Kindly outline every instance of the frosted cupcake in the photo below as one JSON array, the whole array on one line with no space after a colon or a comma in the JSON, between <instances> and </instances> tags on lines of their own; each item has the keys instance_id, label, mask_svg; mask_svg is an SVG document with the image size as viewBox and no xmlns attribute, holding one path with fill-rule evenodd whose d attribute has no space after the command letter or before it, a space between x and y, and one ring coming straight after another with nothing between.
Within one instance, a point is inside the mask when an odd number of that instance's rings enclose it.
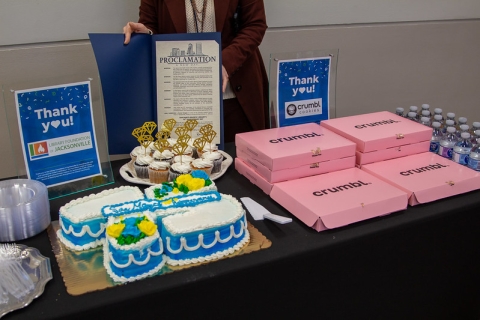
<instances>
[{"instance_id":1,"label":"frosted cupcake","mask_svg":"<svg viewBox=\"0 0 480 320\"><path fill-rule=\"evenodd\" d=\"M138 155L145 155L145 148L142 146L137 146L132 150L130 154L131 159L130 166L131 164L131 169L134 169L133 163L134 164L136 160Z\"/></svg>"},{"instance_id":2,"label":"frosted cupcake","mask_svg":"<svg viewBox=\"0 0 480 320\"><path fill-rule=\"evenodd\" d=\"M173 163L170 167L169 172L169 176L168 180L170 181L174 181L179 175L186 174L190 173L192 170L191 166L189 162L182 162L184 163L176 162L178 163Z\"/></svg>"},{"instance_id":3,"label":"frosted cupcake","mask_svg":"<svg viewBox=\"0 0 480 320\"><path fill-rule=\"evenodd\" d=\"M172 164L175 163L181 163L179 162L186 163L190 163L194 160L193 157L192 157L188 155L178 155L173 158Z\"/></svg>"},{"instance_id":4,"label":"frosted cupcake","mask_svg":"<svg viewBox=\"0 0 480 320\"><path fill-rule=\"evenodd\" d=\"M149 164L148 169L148 171L149 179L151 183L160 184L168 181L170 164L169 162L161 161L153 161Z\"/></svg>"},{"instance_id":5,"label":"frosted cupcake","mask_svg":"<svg viewBox=\"0 0 480 320\"><path fill-rule=\"evenodd\" d=\"M205 172L209 176L210 176L213 168L213 163L211 160L199 158L198 159L194 159L191 163L192 170L200 170Z\"/></svg>"},{"instance_id":6,"label":"frosted cupcake","mask_svg":"<svg viewBox=\"0 0 480 320\"><path fill-rule=\"evenodd\" d=\"M223 155L219 152L203 152L202 154L202 158L205 159L209 160L213 162L212 174L215 173L220 172L223 159Z\"/></svg>"},{"instance_id":7,"label":"frosted cupcake","mask_svg":"<svg viewBox=\"0 0 480 320\"><path fill-rule=\"evenodd\" d=\"M151 156L147 155L148 156L142 155L138 155L135 162L134 163L134 167L137 177L141 179L149 179L148 168L150 163L153 162L153 158Z\"/></svg>"},{"instance_id":8,"label":"frosted cupcake","mask_svg":"<svg viewBox=\"0 0 480 320\"><path fill-rule=\"evenodd\" d=\"M215 144L211 144L207 143L200 152L200 150L197 150L198 157L200 158L204 152L218 152L218 146Z\"/></svg>"},{"instance_id":9,"label":"frosted cupcake","mask_svg":"<svg viewBox=\"0 0 480 320\"><path fill-rule=\"evenodd\" d=\"M158 151L158 150L154 152L153 157L154 161L163 161L167 162L171 164L173 162L173 158L174 156L173 152L167 149L162 152Z\"/></svg>"}]
</instances>

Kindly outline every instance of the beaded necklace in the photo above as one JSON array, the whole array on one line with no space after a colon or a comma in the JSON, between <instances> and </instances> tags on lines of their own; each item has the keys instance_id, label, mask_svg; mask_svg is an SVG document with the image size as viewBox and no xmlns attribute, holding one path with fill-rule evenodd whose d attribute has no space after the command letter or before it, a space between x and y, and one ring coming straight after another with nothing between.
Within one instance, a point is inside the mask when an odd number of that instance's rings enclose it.
<instances>
[{"instance_id":1,"label":"beaded necklace","mask_svg":"<svg viewBox=\"0 0 480 320\"><path fill-rule=\"evenodd\" d=\"M203 5L203 7L200 11L197 7L196 2L195 0L190 0L191 5L192 7L195 20L195 24L196 32L199 33L198 22L202 23L201 24L201 28L200 32L204 33L203 32L204 28L204 23L206 12L206 11L208 0L204 0ZM201 15L201 19L200 20L199 15Z\"/></svg>"}]
</instances>

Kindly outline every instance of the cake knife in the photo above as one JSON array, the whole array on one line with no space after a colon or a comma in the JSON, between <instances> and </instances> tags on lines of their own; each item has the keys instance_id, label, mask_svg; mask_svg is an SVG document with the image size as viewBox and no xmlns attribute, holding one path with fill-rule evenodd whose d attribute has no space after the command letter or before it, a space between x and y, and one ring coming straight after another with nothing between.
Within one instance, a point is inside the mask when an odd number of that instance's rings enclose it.
<instances>
[{"instance_id":1,"label":"cake knife","mask_svg":"<svg viewBox=\"0 0 480 320\"><path fill-rule=\"evenodd\" d=\"M291 220L293 219L273 214L264 207L257 202L252 199L248 197L242 197L240 199L250 213L254 220L259 220L268 219L272 221L276 222L280 224L285 224L293 221Z\"/></svg>"}]
</instances>

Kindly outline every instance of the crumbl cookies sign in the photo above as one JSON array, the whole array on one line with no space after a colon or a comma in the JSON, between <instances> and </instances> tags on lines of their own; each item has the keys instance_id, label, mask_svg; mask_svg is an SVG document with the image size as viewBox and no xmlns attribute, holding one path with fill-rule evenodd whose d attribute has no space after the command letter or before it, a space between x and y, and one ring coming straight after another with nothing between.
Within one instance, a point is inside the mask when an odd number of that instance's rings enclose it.
<instances>
[{"instance_id":1,"label":"crumbl cookies sign","mask_svg":"<svg viewBox=\"0 0 480 320\"><path fill-rule=\"evenodd\" d=\"M27 169L28 178L42 182L49 187L94 176L101 174L101 168L95 136L95 131L91 98L90 81L71 84L15 91L16 108L24 158Z\"/></svg>"},{"instance_id":2,"label":"crumbl cookies sign","mask_svg":"<svg viewBox=\"0 0 480 320\"><path fill-rule=\"evenodd\" d=\"M331 57L285 60L279 61L278 68L277 82L278 86L277 95L277 126L280 127L300 124L312 122L318 122L329 118L329 85Z\"/></svg>"}]
</instances>

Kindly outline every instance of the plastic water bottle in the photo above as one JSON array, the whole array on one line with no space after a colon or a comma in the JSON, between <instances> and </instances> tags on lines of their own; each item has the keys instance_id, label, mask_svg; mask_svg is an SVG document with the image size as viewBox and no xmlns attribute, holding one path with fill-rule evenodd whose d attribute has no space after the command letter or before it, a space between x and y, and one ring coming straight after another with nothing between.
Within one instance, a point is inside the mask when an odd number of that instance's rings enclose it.
<instances>
[{"instance_id":1,"label":"plastic water bottle","mask_svg":"<svg viewBox=\"0 0 480 320\"><path fill-rule=\"evenodd\" d=\"M458 138L460 139L461 138L461 134L464 132L466 132L470 134L469 129L470 128L469 125L465 124L463 124L459 126L459 128L456 133Z\"/></svg>"},{"instance_id":2,"label":"plastic water bottle","mask_svg":"<svg viewBox=\"0 0 480 320\"><path fill-rule=\"evenodd\" d=\"M408 119L413 121L418 122L417 115L418 114L412 111L410 111L409 113L408 111L407 117Z\"/></svg>"},{"instance_id":3,"label":"plastic water bottle","mask_svg":"<svg viewBox=\"0 0 480 320\"><path fill-rule=\"evenodd\" d=\"M440 124L440 129L443 133L442 129L444 124L443 119L443 117L441 115L437 114L435 114L432 121L435 122L439 122Z\"/></svg>"},{"instance_id":4,"label":"plastic water bottle","mask_svg":"<svg viewBox=\"0 0 480 320\"><path fill-rule=\"evenodd\" d=\"M445 120L443 116L443 110L440 108L435 108L434 111L434 116L436 115L440 115L443 122Z\"/></svg>"},{"instance_id":5,"label":"plastic water bottle","mask_svg":"<svg viewBox=\"0 0 480 320\"><path fill-rule=\"evenodd\" d=\"M404 115L404 108L400 107L396 108L395 114L402 117L406 117Z\"/></svg>"},{"instance_id":6,"label":"plastic water bottle","mask_svg":"<svg viewBox=\"0 0 480 320\"><path fill-rule=\"evenodd\" d=\"M457 131L453 120L446 120L445 123L445 125L443 129L443 133L446 134L449 127L453 127L455 129L454 133L455 132Z\"/></svg>"},{"instance_id":7,"label":"plastic water bottle","mask_svg":"<svg viewBox=\"0 0 480 320\"><path fill-rule=\"evenodd\" d=\"M461 139L454 145L452 160L457 163L467 166L469 157L472 147L472 145L470 141L470 134L467 132L462 132L461 137Z\"/></svg>"},{"instance_id":8,"label":"plastic water bottle","mask_svg":"<svg viewBox=\"0 0 480 320\"><path fill-rule=\"evenodd\" d=\"M455 113L451 112L447 113L447 117L446 119L448 120L452 120L454 122L454 126L458 125L457 124L456 120L455 119L455 115L456 117Z\"/></svg>"},{"instance_id":9,"label":"plastic water bottle","mask_svg":"<svg viewBox=\"0 0 480 320\"><path fill-rule=\"evenodd\" d=\"M429 126L429 128L431 124L430 119L429 117L423 116L422 118L421 116L420 123L426 126Z\"/></svg>"},{"instance_id":10,"label":"plastic water bottle","mask_svg":"<svg viewBox=\"0 0 480 320\"><path fill-rule=\"evenodd\" d=\"M456 135L455 136L456 128L452 126L447 128L447 133L445 134L440 142L439 152L438 154L446 158L451 159L452 159L453 153L453 149L455 145L458 141Z\"/></svg>"},{"instance_id":11,"label":"plastic water bottle","mask_svg":"<svg viewBox=\"0 0 480 320\"><path fill-rule=\"evenodd\" d=\"M480 171L480 143L479 143L471 149L469 157L467 166L472 169L476 171Z\"/></svg>"},{"instance_id":12,"label":"plastic water bottle","mask_svg":"<svg viewBox=\"0 0 480 320\"><path fill-rule=\"evenodd\" d=\"M430 147L429 151L434 153L438 154L439 149L440 145L440 140L442 139L443 135L440 129L441 124L438 122L433 122L432 125L433 129L432 136L430 143Z\"/></svg>"},{"instance_id":13,"label":"plastic water bottle","mask_svg":"<svg viewBox=\"0 0 480 320\"><path fill-rule=\"evenodd\" d=\"M480 130L480 122L474 122L473 121L472 126L470 129L471 138L472 140L475 139L475 131ZM473 140L472 143L474 143Z\"/></svg>"},{"instance_id":14,"label":"plastic water bottle","mask_svg":"<svg viewBox=\"0 0 480 320\"><path fill-rule=\"evenodd\" d=\"M471 142L473 147L479 144L480 144L480 130L476 130L475 132L474 130L474 134L475 135L471 136Z\"/></svg>"},{"instance_id":15,"label":"plastic water bottle","mask_svg":"<svg viewBox=\"0 0 480 320\"><path fill-rule=\"evenodd\" d=\"M430 111L430 105L428 104L422 104L421 108L423 112L425 110Z\"/></svg>"},{"instance_id":16,"label":"plastic water bottle","mask_svg":"<svg viewBox=\"0 0 480 320\"><path fill-rule=\"evenodd\" d=\"M428 117L430 120L431 122L431 114L429 110L422 110L421 112L421 116L424 117Z\"/></svg>"},{"instance_id":17,"label":"plastic water bottle","mask_svg":"<svg viewBox=\"0 0 480 320\"><path fill-rule=\"evenodd\" d=\"M410 106L409 109L409 113L412 112L414 112L416 115L416 120L417 122L421 119L418 118L420 118L418 108L417 106Z\"/></svg>"},{"instance_id":18,"label":"plastic water bottle","mask_svg":"<svg viewBox=\"0 0 480 320\"><path fill-rule=\"evenodd\" d=\"M468 121L466 117L459 117L458 120L458 126L467 124Z\"/></svg>"}]
</instances>

